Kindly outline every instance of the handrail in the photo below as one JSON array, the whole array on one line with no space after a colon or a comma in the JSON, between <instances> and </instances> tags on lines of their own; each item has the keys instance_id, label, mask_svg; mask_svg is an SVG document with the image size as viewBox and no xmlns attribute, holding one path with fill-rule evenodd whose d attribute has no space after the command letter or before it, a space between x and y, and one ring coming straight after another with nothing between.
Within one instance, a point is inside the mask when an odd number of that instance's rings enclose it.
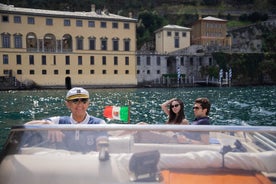
<instances>
[{"instance_id":1,"label":"handrail","mask_svg":"<svg viewBox=\"0 0 276 184\"><path fill-rule=\"evenodd\" d=\"M47 124L43 125L27 125L13 126L11 130L11 131L42 130L54 130L52 129L59 130L100 130L111 131L115 130L138 131L184 131L215 132L219 132L223 131L230 132L240 132L238 131L247 132L265 132L276 133L276 127L268 126L238 126L216 125L182 125L148 125L126 124L111 124L81 125L75 125L71 124L63 125L52 125Z\"/></svg>"}]
</instances>

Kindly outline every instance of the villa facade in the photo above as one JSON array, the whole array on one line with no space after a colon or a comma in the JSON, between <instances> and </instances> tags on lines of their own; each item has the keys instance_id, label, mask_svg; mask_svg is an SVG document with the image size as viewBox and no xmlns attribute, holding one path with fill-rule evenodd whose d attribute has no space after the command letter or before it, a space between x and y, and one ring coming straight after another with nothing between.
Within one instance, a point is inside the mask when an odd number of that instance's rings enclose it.
<instances>
[{"instance_id":1,"label":"villa facade","mask_svg":"<svg viewBox=\"0 0 276 184\"><path fill-rule=\"evenodd\" d=\"M33 82L40 86L57 86L71 85L75 86L79 85L84 86L137 86L136 69L136 19L112 14L107 11L96 10L94 5L91 6L91 12L75 12L44 10L15 7L11 5L0 4L0 77L14 77L16 81L26 84Z\"/></svg>"},{"instance_id":2,"label":"villa facade","mask_svg":"<svg viewBox=\"0 0 276 184\"><path fill-rule=\"evenodd\" d=\"M221 19L214 17L209 16L207 17L202 18L200 17L197 21L193 23L192 28L191 37L191 41L192 45L201 45L208 46L212 45L217 46L227 46L232 43L230 43L229 37L227 37L227 25L226 27L227 20Z\"/></svg>"},{"instance_id":3,"label":"villa facade","mask_svg":"<svg viewBox=\"0 0 276 184\"><path fill-rule=\"evenodd\" d=\"M170 53L171 52L181 49L186 48L190 46L190 28L180 26L176 25L167 25L155 31L155 44L156 52L162 54Z\"/></svg>"}]
</instances>

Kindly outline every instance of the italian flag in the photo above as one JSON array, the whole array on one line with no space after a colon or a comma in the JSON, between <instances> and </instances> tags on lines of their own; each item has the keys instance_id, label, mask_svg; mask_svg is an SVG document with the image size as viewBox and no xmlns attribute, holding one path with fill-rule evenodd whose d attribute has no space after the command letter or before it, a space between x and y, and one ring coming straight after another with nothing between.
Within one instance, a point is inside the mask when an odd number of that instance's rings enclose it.
<instances>
[{"instance_id":1,"label":"italian flag","mask_svg":"<svg viewBox=\"0 0 276 184\"><path fill-rule=\"evenodd\" d=\"M119 107L115 106L106 106L103 113L104 117L112 119L120 120L124 122L128 122L128 113L129 109L128 106L123 106Z\"/></svg>"}]
</instances>

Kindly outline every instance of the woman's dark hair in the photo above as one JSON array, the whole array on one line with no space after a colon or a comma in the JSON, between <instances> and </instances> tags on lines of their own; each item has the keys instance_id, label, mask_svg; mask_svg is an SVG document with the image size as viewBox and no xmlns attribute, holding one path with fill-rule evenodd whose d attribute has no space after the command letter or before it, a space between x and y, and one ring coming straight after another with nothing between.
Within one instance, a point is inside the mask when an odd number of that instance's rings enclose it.
<instances>
[{"instance_id":1,"label":"woman's dark hair","mask_svg":"<svg viewBox=\"0 0 276 184\"><path fill-rule=\"evenodd\" d=\"M185 119L184 106L184 104L182 100L178 99L177 99L173 101L177 101L180 105L180 112L179 110L178 116L174 113L172 109L172 108L170 103L169 112L169 118L167 122L167 124L181 124L183 119Z\"/></svg>"}]
</instances>

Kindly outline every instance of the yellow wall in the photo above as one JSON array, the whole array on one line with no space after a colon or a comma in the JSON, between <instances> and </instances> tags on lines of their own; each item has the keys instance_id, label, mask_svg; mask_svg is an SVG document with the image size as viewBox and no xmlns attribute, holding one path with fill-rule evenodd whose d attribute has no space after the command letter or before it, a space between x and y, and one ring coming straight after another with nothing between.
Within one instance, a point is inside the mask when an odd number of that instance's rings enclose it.
<instances>
[{"instance_id":1,"label":"yellow wall","mask_svg":"<svg viewBox=\"0 0 276 184\"><path fill-rule=\"evenodd\" d=\"M137 85L136 72L136 19L118 16L111 14L108 16L104 14L98 16L95 12L88 16L78 17L79 15L76 11L75 16L65 14L61 17L55 13L58 11L47 11L47 15L42 13L36 13L37 10L31 9L22 9L18 8L11 11L6 11L7 6L0 7L0 16L8 16L9 20L7 23L0 20L0 76L5 76L4 70L12 70L12 75L22 82L27 80L31 80L42 86L64 86L66 77L70 77L73 85ZM43 39L46 34L53 34L57 40L61 40L65 34L71 34L73 43L72 52L67 53L57 52L31 52L27 51L26 37L29 32L33 32L37 37L37 39ZM6 33L10 34L10 48L3 48L1 33ZM18 49L14 48L14 34L22 34L22 48ZM83 36L83 50L76 50L76 36ZM89 50L88 37L96 37L96 50ZM119 40L119 51L113 51L112 40L116 36ZM101 50L101 37L107 37L107 51ZM124 51L124 39L130 38L130 51ZM13 22L14 15L21 16L21 21L20 25ZM35 17L35 24L27 24L27 17ZM72 25L68 27L63 25L64 19L70 19ZM53 19L53 25L46 25L46 17ZM88 20L95 20L95 27L88 27ZM83 20L83 27L77 27L76 25L76 20ZM8 64L3 64L3 55L8 55ZM29 60L30 55L34 55L34 65L30 65ZM65 65L65 56L70 56L70 65ZM100 24L101 20L107 23L107 28L101 28ZM16 59L16 55L21 55L21 64L17 64ZM118 22L118 29L112 28L112 22ZM123 27L124 23L129 23L130 29L124 29ZM46 56L46 65L42 65L42 56ZM82 65L78 65L78 56L82 56ZM90 65L90 56L94 56L94 65ZM102 56L106 56L106 65L102 65ZM113 57L118 57L118 65L114 65ZM129 57L129 65L125 65L125 57ZM36 74L30 75L30 70L34 70ZM41 70L46 70L47 74L42 74ZM69 75L64 72L67 70L71 70ZM17 74L18 69L22 71L22 74ZM83 74L78 74L78 70L82 70ZM90 70L94 70L95 74L90 74ZM58 74L54 74L54 70L58 70ZM102 74L102 70L106 70L106 74ZM118 74L114 74L114 70L118 70ZM128 74L124 73L128 70Z\"/></svg>"}]
</instances>

